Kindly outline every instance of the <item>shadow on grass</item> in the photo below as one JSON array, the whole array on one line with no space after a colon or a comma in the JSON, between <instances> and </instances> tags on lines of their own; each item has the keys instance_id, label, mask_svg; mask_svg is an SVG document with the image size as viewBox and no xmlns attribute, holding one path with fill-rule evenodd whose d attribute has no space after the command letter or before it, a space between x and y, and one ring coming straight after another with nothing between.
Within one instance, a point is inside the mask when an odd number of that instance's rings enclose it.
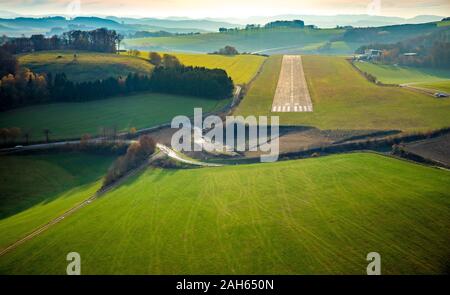
<instances>
[{"instance_id":1,"label":"shadow on grass","mask_svg":"<svg viewBox=\"0 0 450 295\"><path fill-rule=\"evenodd\" d=\"M51 154L16 156L2 156L0 159L0 220L4 219L17 214L39 204L44 205L49 203L59 198L65 198L71 195L66 193L78 187L88 186L103 177L113 160L112 156L103 156L86 154L75 152L60 154Z\"/></svg>"}]
</instances>

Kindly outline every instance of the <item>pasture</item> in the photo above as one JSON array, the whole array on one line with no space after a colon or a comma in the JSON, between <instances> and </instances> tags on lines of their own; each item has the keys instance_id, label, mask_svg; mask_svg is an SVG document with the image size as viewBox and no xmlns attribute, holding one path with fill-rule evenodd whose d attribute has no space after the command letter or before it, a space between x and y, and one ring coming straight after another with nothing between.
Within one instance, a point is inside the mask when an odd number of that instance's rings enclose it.
<instances>
[{"instance_id":1,"label":"pasture","mask_svg":"<svg viewBox=\"0 0 450 295\"><path fill-rule=\"evenodd\" d=\"M151 64L146 61L136 57L113 54L81 51L69 50L65 51L45 51L21 55L19 55L19 63L23 66L29 68L35 72L40 73L46 73L50 72L53 74L64 72L69 80L78 82L95 80L121 76L124 77L131 72L135 72L143 74L150 74L153 68ZM76 59L74 56L76 53Z\"/></svg>"},{"instance_id":2,"label":"pasture","mask_svg":"<svg viewBox=\"0 0 450 295\"><path fill-rule=\"evenodd\" d=\"M236 111L236 115L280 115L280 124L289 125L304 125L317 127L321 129L382 130L421 131L441 128L450 126L450 100L437 99L430 96L410 90L397 87L381 87L369 82L361 75L342 57L322 56L308 56L302 56L304 70L309 90L314 108L314 112L302 113L272 113L271 108L281 64L281 56L271 56L263 68L262 72L251 86L246 96Z\"/></svg>"},{"instance_id":3,"label":"pasture","mask_svg":"<svg viewBox=\"0 0 450 295\"><path fill-rule=\"evenodd\" d=\"M202 107L204 112L215 110L225 105L229 100L218 100L203 98L162 94L154 93L142 93L134 95L121 96L100 100L78 103L58 103L30 106L0 113L0 127L18 127L25 131L29 131L31 135L30 141L45 141L43 130L48 128L51 132L50 139L80 138L84 134L99 135L103 127L112 128L116 127L117 131L127 131L132 127L139 129L153 126L171 121L174 116L181 115L193 115L193 107Z\"/></svg>"},{"instance_id":4,"label":"pasture","mask_svg":"<svg viewBox=\"0 0 450 295\"><path fill-rule=\"evenodd\" d=\"M418 83L445 82L450 83L450 70L436 69L429 68L411 67L388 65L377 64L366 62L354 62L355 66L359 68L361 71L369 73L376 77L380 82L387 84L395 84Z\"/></svg>"},{"instance_id":5,"label":"pasture","mask_svg":"<svg viewBox=\"0 0 450 295\"><path fill-rule=\"evenodd\" d=\"M193 66L204 67L212 69L217 68L224 69L233 80L234 84L245 84L250 82L257 73L266 58L262 56L250 55L238 55L232 56L199 54L177 53L169 53L174 55L179 59L181 63L187 66ZM148 52L141 52L141 58L148 58Z\"/></svg>"},{"instance_id":6,"label":"pasture","mask_svg":"<svg viewBox=\"0 0 450 295\"><path fill-rule=\"evenodd\" d=\"M382 255L382 274L441 274L448 271L450 224L450 172L373 154L355 153L317 158L273 163L183 170L150 169L133 178L37 237L20 246L0 258L0 274L64 274L67 266L66 254L76 250L81 256L81 274L366 274L366 254L375 251Z\"/></svg>"},{"instance_id":7,"label":"pasture","mask_svg":"<svg viewBox=\"0 0 450 295\"><path fill-rule=\"evenodd\" d=\"M8 156L0 156L0 185L1 189L0 210L0 249L10 244L37 227L46 223L81 201L85 200L100 187L102 177L106 172L113 160L113 156L102 156L71 152L73 153Z\"/></svg>"},{"instance_id":8,"label":"pasture","mask_svg":"<svg viewBox=\"0 0 450 295\"><path fill-rule=\"evenodd\" d=\"M254 52L272 54L283 52L294 48L295 51L304 52L308 50L302 50L303 47L326 42L333 38L340 36L345 31L341 29L322 29L318 30L310 29L276 28L277 29L244 30L219 33L209 33L194 35L183 35L179 36L127 39L122 42L126 48L135 48L143 50L167 52L172 51L176 52L179 51L197 53L206 53L213 52L227 45L234 46L240 52ZM346 53L351 53L357 46L357 44L352 44L352 48ZM340 54L343 48L337 48ZM333 47L329 53L333 53Z\"/></svg>"}]
</instances>

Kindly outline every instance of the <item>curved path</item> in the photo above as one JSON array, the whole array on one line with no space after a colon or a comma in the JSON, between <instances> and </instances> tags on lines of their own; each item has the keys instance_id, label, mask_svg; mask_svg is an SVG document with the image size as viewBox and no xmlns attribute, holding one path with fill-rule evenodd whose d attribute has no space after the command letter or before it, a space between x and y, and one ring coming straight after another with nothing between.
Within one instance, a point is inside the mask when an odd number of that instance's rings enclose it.
<instances>
[{"instance_id":1,"label":"curved path","mask_svg":"<svg viewBox=\"0 0 450 295\"><path fill-rule=\"evenodd\" d=\"M188 159L182 157L177 153L173 150L163 144L157 143L157 149L158 147L161 151L161 152L165 154L169 157L177 161L184 163L198 166L209 167L219 167L224 165L218 164L201 162L199 161Z\"/></svg>"}]
</instances>

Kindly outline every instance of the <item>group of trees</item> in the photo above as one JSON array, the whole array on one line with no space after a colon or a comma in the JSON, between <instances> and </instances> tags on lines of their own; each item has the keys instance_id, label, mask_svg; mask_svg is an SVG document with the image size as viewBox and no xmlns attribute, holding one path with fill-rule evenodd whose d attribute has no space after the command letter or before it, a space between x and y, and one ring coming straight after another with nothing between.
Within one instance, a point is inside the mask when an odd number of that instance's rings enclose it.
<instances>
[{"instance_id":1,"label":"group of trees","mask_svg":"<svg viewBox=\"0 0 450 295\"><path fill-rule=\"evenodd\" d=\"M180 66L171 68L161 67L157 67L155 68L151 78L152 89L158 92L196 96L216 99L220 99L230 97L234 88L232 80L223 69L207 69L203 67Z\"/></svg>"},{"instance_id":2,"label":"group of trees","mask_svg":"<svg viewBox=\"0 0 450 295\"><path fill-rule=\"evenodd\" d=\"M155 67L151 77L151 89L158 92L197 96L218 99L231 97L234 86L232 79L227 75L226 71L219 69L207 69L203 67L199 67L185 66L180 62L176 56L168 54L161 55L155 52L149 52L149 60Z\"/></svg>"},{"instance_id":3,"label":"group of trees","mask_svg":"<svg viewBox=\"0 0 450 295\"><path fill-rule=\"evenodd\" d=\"M21 137L22 133L22 131L20 128L16 127L12 127L10 128L0 128L0 138L2 139L2 143L5 144L9 142L10 142L14 143L17 139ZM26 137L26 141L28 141L29 134L27 133L23 135Z\"/></svg>"},{"instance_id":4,"label":"group of trees","mask_svg":"<svg viewBox=\"0 0 450 295\"><path fill-rule=\"evenodd\" d=\"M172 36L175 34L165 31L161 30L159 31L152 32L146 31L138 31L133 34L128 35L127 38L133 39L134 38L138 38L157 37L167 37Z\"/></svg>"},{"instance_id":5,"label":"group of trees","mask_svg":"<svg viewBox=\"0 0 450 295\"><path fill-rule=\"evenodd\" d=\"M280 21L275 21L267 23L264 27L267 28L276 28L280 27L291 28L304 28L304 21L300 20L284 21L282 21L278 20Z\"/></svg>"},{"instance_id":6,"label":"group of trees","mask_svg":"<svg viewBox=\"0 0 450 295\"><path fill-rule=\"evenodd\" d=\"M219 49L219 50L212 53L212 54L223 55L238 55L239 53L235 47L227 45L223 48Z\"/></svg>"},{"instance_id":7,"label":"group of trees","mask_svg":"<svg viewBox=\"0 0 450 295\"><path fill-rule=\"evenodd\" d=\"M47 77L43 74L36 74L27 69L21 69L15 74L8 74L2 77L0 81L0 111L7 110L18 106L43 102L49 100L49 89L47 83Z\"/></svg>"},{"instance_id":8,"label":"group of trees","mask_svg":"<svg viewBox=\"0 0 450 295\"><path fill-rule=\"evenodd\" d=\"M54 75L52 73L44 74L36 74L27 69L23 69L15 75L9 74L3 77L0 81L0 111L3 111L27 105L52 102L79 102L102 99L113 96L152 89L151 76L130 73L126 78L118 77L119 78L111 77L106 79L100 80L81 82L74 82L67 79L65 73L58 73Z\"/></svg>"},{"instance_id":9,"label":"group of trees","mask_svg":"<svg viewBox=\"0 0 450 295\"><path fill-rule=\"evenodd\" d=\"M133 142L128 148L126 154L122 156L117 159L109 170L104 180L103 186L106 186L116 181L122 177L128 172L133 169L141 165L150 155L154 153L155 149L155 141L151 137L147 135L142 135L137 142Z\"/></svg>"},{"instance_id":10,"label":"group of trees","mask_svg":"<svg viewBox=\"0 0 450 295\"><path fill-rule=\"evenodd\" d=\"M57 73L37 74L25 68L13 73L9 73L0 79L0 112L26 105L51 102L64 102L71 101L80 102L107 98L108 97L142 91L152 91L175 94L197 96L215 99L221 99L231 96L234 87L231 79L224 70L215 69L213 70L200 67L184 67L175 56L167 54L162 55L152 52L149 57L155 68L151 75L144 75L136 73L131 73L126 77L112 77L100 80L81 82L74 82L67 79L65 73Z\"/></svg>"},{"instance_id":11,"label":"group of trees","mask_svg":"<svg viewBox=\"0 0 450 295\"><path fill-rule=\"evenodd\" d=\"M8 74L14 74L18 71L19 65L17 59L11 54L5 50L1 48L0 49L0 77L2 77Z\"/></svg>"},{"instance_id":12,"label":"group of trees","mask_svg":"<svg viewBox=\"0 0 450 295\"><path fill-rule=\"evenodd\" d=\"M230 28L220 27L219 30L220 33L228 32L247 31L266 29L283 28L304 28L305 26L303 21L302 20L298 20L286 21L277 20L277 21L270 22L262 26L259 24L247 24L244 29L238 28ZM315 27L313 26L306 26L309 27Z\"/></svg>"},{"instance_id":13,"label":"group of trees","mask_svg":"<svg viewBox=\"0 0 450 295\"><path fill-rule=\"evenodd\" d=\"M450 68L450 28L444 28L433 33L424 35L392 44L373 44L362 46L356 50L357 53L363 53L367 49L378 49L384 51L379 60L380 63L389 64L396 64L408 66L417 66L441 68Z\"/></svg>"},{"instance_id":14,"label":"group of trees","mask_svg":"<svg viewBox=\"0 0 450 295\"><path fill-rule=\"evenodd\" d=\"M46 50L57 50L66 49L85 50L101 52L107 52L112 53L117 51L124 36L118 34L113 30L109 30L105 28L100 28L90 31L74 30L64 33L60 36L55 35L49 38L47 38L41 34L28 37L12 38L3 44L2 48L12 54Z\"/></svg>"},{"instance_id":15,"label":"group of trees","mask_svg":"<svg viewBox=\"0 0 450 295\"><path fill-rule=\"evenodd\" d=\"M30 131L21 131L23 130L17 127L11 127L9 128L0 128L0 137L2 140L2 144L15 143L17 139L21 138L24 140L20 141L28 144L30 139L32 135ZM49 136L51 133L50 129L45 128L47 129L43 129L41 135L45 136L46 142L49 142Z\"/></svg>"}]
</instances>

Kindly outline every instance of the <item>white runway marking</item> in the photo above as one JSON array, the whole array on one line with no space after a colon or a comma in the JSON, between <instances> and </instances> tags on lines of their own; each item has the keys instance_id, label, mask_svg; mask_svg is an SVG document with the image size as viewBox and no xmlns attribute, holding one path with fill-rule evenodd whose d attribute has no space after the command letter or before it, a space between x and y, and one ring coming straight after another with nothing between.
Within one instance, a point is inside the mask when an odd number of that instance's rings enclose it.
<instances>
[{"instance_id":1,"label":"white runway marking","mask_svg":"<svg viewBox=\"0 0 450 295\"><path fill-rule=\"evenodd\" d=\"M281 70L275 94L272 107L273 112L313 112L312 104L302 65L301 56L295 55L285 55L283 57Z\"/></svg>"}]
</instances>

